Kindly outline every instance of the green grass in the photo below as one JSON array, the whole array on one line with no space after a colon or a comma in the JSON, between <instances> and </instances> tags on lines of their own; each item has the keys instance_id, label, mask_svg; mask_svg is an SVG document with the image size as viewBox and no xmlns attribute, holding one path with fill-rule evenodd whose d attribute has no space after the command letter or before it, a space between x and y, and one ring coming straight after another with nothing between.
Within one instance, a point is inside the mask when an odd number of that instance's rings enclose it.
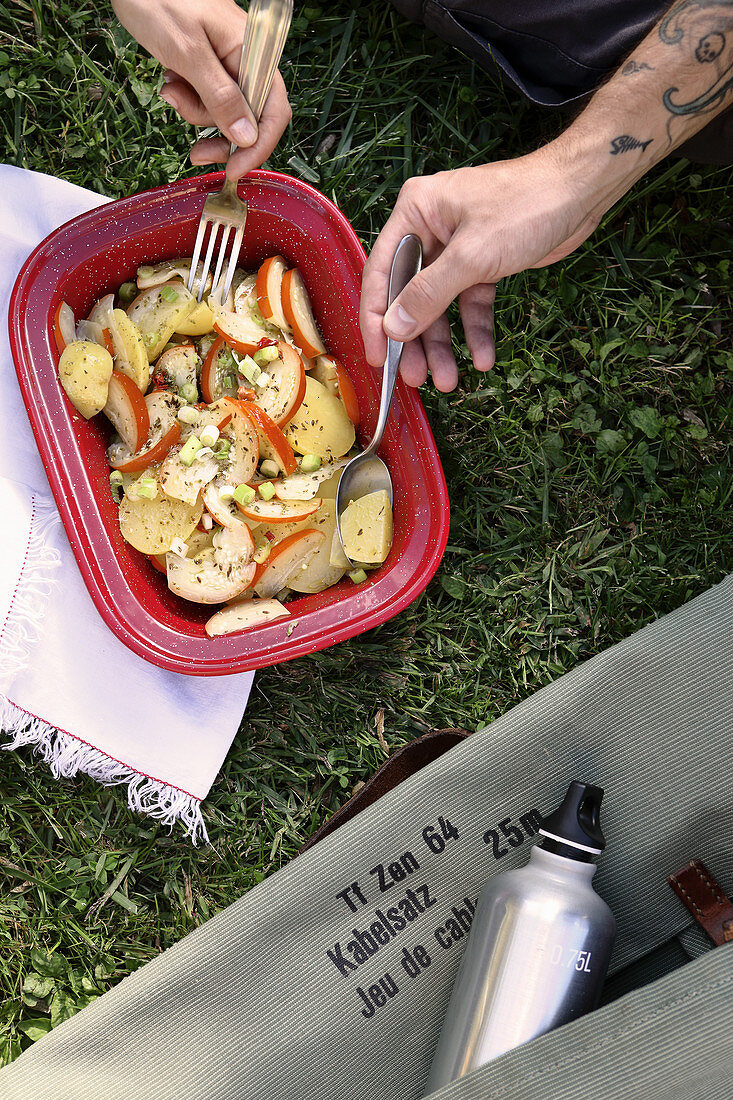
<instances>
[{"instance_id":1,"label":"green grass","mask_svg":"<svg viewBox=\"0 0 733 1100\"><path fill-rule=\"evenodd\" d=\"M245 720L204 809L213 847L201 851L128 811L123 793L81 779L56 783L28 751L2 756L0 843L0 1060L9 1060L36 1037L220 909L291 857L306 838L393 749L426 730L458 725L473 731L556 677L720 580L733 566L731 415L733 409L730 268L722 246L731 236L729 172L670 160L639 183L580 252L553 269L517 276L501 285L497 302L498 366L490 376L478 376L463 357L460 387L453 395L424 391L453 502L451 536L442 567L424 595L396 619L352 642L258 674ZM270 166L302 176L336 200L369 247L407 176L520 153L557 132L561 118L539 113L495 85L459 55L397 19L386 3L300 9L283 65L295 117ZM4 159L117 197L191 173L186 157L193 135L156 96L159 70L97 4L18 0L0 13L0 123Z\"/></svg>"}]
</instances>

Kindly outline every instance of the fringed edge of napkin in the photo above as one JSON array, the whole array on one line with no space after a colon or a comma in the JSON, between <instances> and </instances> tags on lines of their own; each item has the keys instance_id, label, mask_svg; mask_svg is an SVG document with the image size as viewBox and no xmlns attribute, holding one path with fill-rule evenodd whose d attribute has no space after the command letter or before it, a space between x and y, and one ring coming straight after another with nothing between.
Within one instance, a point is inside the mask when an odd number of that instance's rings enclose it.
<instances>
[{"instance_id":1,"label":"fringed edge of napkin","mask_svg":"<svg viewBox=\"0 0 733 1100\"><path fill-rule=\"evenodd\" d=\"M72 734L25 710L0 691L0 732L12 740L1 749L12 750L31 745L49 766L55 779L75 777L80 771L104 786L127 784L127 797L130 808L160 821L171 829L179 822L194 845L209 840L201 811L201 800L187 792L144 774L117 760ZM43 500L34 493L27 550L5 622L0 631L1 652L0 683L11 684L14 675L23 669L32 657L32 648L42 626L45 604L56 580L54 573L61 563L60 555L48 542L46 536L50 527L61 522L54 504Z\"/></svg>"},{"instance_id":2,"label":"fringed edge of napkin","mask_svg":"<svg viewBox=\"0 0 733 1100\"><path fill-rule=\"evenodd\" d=\"M201 810L201 800L182 790L139 772L66 731L58 729L44 719L25 710L5 696L0 695L0 727L11 740L3 749L11 750L31 745L48 765L55 779L74 777L81 772L104 786L127 785L127 798L130 808L160 821L171 829L179 823L195 845L209 841Z\"/></svg>"}]
</instances>

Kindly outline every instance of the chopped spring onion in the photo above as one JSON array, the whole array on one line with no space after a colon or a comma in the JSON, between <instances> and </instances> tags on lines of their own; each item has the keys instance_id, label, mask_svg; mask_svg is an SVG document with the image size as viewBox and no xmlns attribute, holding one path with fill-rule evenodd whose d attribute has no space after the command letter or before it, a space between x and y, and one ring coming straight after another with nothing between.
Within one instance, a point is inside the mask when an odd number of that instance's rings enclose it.
<instances>
[{"instance_id":1,"label":"chopped spring onion","mask_svg":"<svg viewBox=\"0 0 733 1100\"><path fill-rule=\"evenodd\" d=\"M220 436L217 441L214 451L214 458L220 462L224 462L228 460L230 456L231 442L227 439Z\"/></svg>"},{"instance_id":2,"label":"chopped spring onion","mask_svg":"<svg viewBox=\"0 0 733 1100\"><path fill-rule=\"evenodd\" d=\"M120 502L120 491L124 482L123 474L119 471L115 470L110 473L109 479L110 487L113 499L118 503Z\"/></svg>"},{"instance_id":3,"label":"chopped spring onion","mask_svg":"<svg viewBox=\"0 0 733 1100\"><path fill-rule=\"evenodd\" d=\"M239 371L250 384L255 384L256 380L260 373L260 368L253 358L248 355L235 357Z\"/></svg>"},{"instance_id":4,"label":"chopped spring onion","mask_svg":"<svg viewBox=\"0 0 733 1100\"><path fill-rule=\"evenodd\" d=\"M261 370L254 358L248 355L243 356L239 356L235 354L234 358L241 376L252 385L263 387L270 382L270 376Z\"/></svg>"},{"instance_id":5,"label":"chopped spring onion","mask_svg":"<svg viewBox=\"0 0 733 1100\"><path fill-rule=\"evenodd\" d=\"M186 557L189 549L183 539L179 538L174 538L171 543L170 551L180 557Z\"/></svg>"},{"instance_id":6,"label":"chopped spring onion","mask_svg":"<svg viewBox=\"0 0 733 1100\"><path fill-rule=\"evenodd\" d=\"M118 294L121 301L129 304L137 296L138 290L135 282L129 281L124 283L120 286Z\"/></svg>"},{"instance_id":7,"label":"chopped spring onion","mask_svg":"<svg viewBox=\"0 0 733 1100\"><path fill-rule=\"evenodd\" d=\"M155 333L148 332L143 334L143 341L148 348L153 347L157 343L158 339L158 335Z\"/></svg>"},{"instance_id":8,"label":"chopped spring onion","mask_svg":"<svg viewBox=\"0 0 733 1100\"><path fill-rule=\"evenodd\" d=\"M203 446L196 454L196 460L211 456L213 457L213 452L212 448L207 446Z\"/></svg>"},{"instance_id":9,"label":"chopped spring onion","mask_svg":"<svg viewBox=\"0 0 733 1100\"><path fill-rule=\"evenodd\" d=\"M157 496L158 488L155 478L149 477L144 477L137 480L135 484L136 496L148 499L153 499Z\"/></svg>"},{"instance_id":10,"label":"chopped spring onion","mask_svg":"<svg viewBox=\"0 0 733 1100\"><path fill-rule=\"evenodd\" d=\"M228 484L224 484L219 489L219 499L225 502L231 501L235 495L235 486Z\"/></svg>"},{"instance_id":11,"label":"chopped spring onion","mask_svg":"<svg viewBox=\"0 0 733 1100\"><path fill-rule=\"evenodd\" d=\"M237 390L237 378L232 374L226 374L222 379L222 384L224 388L232 390Z\"/></svg>"},{"instance_id":12,"label":"chopped spring onion","mask_svg":"<svg viewBox=\"0 0 733 1100\"><path fill-rule=\"evenodd\" d=\"M196 435L191 435L184 444L179 453L180 461L187 466L191 466L198 452L202 449L203 445Z\"/></svg>"},{"instance_id":13,"label":"chopped spring onion","mask_svg":"<svg viewBox=\"0 0 733 1100\"><path fill-rule=\"evenodd\" d=\"M310 473L315 472L321 468L322 460L320 456L313 454L305 454L300 461L300 466L303 472Z\"/></svg>"},{"instance_id":14,"label":"chopped spring onion","mask_svg":"<svg viewBox=\"0 0 733 1100\"><path fill-rule=\"evenodd\" d=\"M172 287L168 285L164 285L161 289L160 294L163 299L171 303L177 301L179 296L177 291Z\"/></svg>"},{"instance_id":15,"label":"chopped spring onion","mask_svg":"<svg viewBox=\"0 0 733 1100\"><path fill-rule=\"evenodd\" d=\"M198 390L195 384L189 382L181 386L178 391L179 396L184 400L190 404L195 403L198 399Z\"/></svg>"},{"instance_id":16,"label":"chopped spring onion","mask_svg":"<svg viewBox=\"0 0 733 1100\"><path fill-rule=\"evenodd\" d=\"M219 429L214 425L207 425L199 434L199 438L204 446L211 447L216 443L219 437Z\"/></svg>"},{"instance_id":17,"label":"chopped spring onion","mask_svg":"<svg viewBox=\"0 0 733 1100\"><path fill-rule=\"evenodd\" d=\"M349 573L348 575L351 581L355 584L360 584L367 580L367 575L364 569L358 569Z\"/></svg>"},{"instance_id":18,"label":"chopped spring onion","mask_svg":"<svg viewBox=\"0 0 733 1100\"><path fill-rule=\"evenodd\" d=\"M207 513L204 513L201 520L201 524L205 531L210 531L213 527L213 521L212 516Z\"/></svg>"},{"instance_id":19,"label":"chopped spring onion","mask_svg":"<svg viewBox=\"0 0 733 1100\"><path fill-rule=\"evenodd\" d=\"M267 459L261 463L260 470L264 478L278 478L280 470L277 463L270 459Z\"/></svg>"},{"instance_id":20,"label":"chopped spring onion","mask_svg":"<svg viewBox=\"0 0 733 1100\"><path fill-rule=\"evenodd\" d=\"M280 354L276 345L269 345L255 351L252 358L258 367L262 367L278 358Z\"/></svg>"},{"instance_id":21,"label":"chopped spring onion","mask_svg":"<svg viewBox=\"0 0 733 1100\"><path fill-rule=\"evenodd\" d=\"M264 501L271 500L275 493L275 489L271 482L267 481L258 486L257 491Z\"/></svg>"},{"instance_id":22,"label":"chopped spring onion","mask_svg":"<svg viewBox=\"0 0 733 1100\"><path fill-rule=\"evenodd\" d=\"M233 498L236 503L244 505L251 504L256 496L256 492L249 485L242 483L237 486L233 494Z\"/></svg>"},{"instance_id":23,"label":"chopped spring onion","mask_svg":"<svg viewBox=\"0 0 733 1100\"><path fill-rule=\"evenodd\" d=\"M200 418L200 411L187 404L179 410L177 414L177 419L181 422L189 425L193 425L197 424Z\"/></svg>"}]
</instances>

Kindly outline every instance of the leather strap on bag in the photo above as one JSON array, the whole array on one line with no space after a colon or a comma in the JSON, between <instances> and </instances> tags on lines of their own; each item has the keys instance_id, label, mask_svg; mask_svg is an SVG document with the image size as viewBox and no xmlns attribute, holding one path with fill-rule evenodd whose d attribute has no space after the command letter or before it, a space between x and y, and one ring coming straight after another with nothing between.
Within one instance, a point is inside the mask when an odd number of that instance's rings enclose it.
<instances>
[{"instance_id":1,"label":"leather strap on bag","mask_svg":"<svg viewBox=\"0 0 733 1100\"><path fill-rule=\"evenodd\" d=\"M469 736L469 731L457 727L430 732L403 746L384 763L354 796L321 825L299 851L305 851L341 825L354 817L366 807L420 769Z\"/></svg>"},{"instance_id":2,"label":"leather strap on bag","mask_svg":"<svg viewBox=\"0 0 733 1100\"><path fill-rule=\"evenodd\" d=\"M702 861L695 858L686 866L668 878L668 883L697 921L717 946L733 941L733 903L725 894L722 888Z\"/></svg>"}]
</instances>

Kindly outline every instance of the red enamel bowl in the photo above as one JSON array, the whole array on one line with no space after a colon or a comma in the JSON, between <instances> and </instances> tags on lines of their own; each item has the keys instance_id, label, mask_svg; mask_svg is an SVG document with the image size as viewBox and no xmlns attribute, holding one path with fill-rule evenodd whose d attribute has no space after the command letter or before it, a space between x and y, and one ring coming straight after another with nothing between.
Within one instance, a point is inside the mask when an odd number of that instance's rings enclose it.
<instances>
[{"instance_id":1,"label":"red enamel bowl","mask_svg":"<svg viewBox=\"0 0 733 1100\"><path fill-rule=\"evenodd\" d=\"M399 382L381 452L392 474L395 497L394 542L386 563L356 587L348 578L321 594L296 598L288 605L292 617L239 634L209 639L203 626L214 610L175 597L150 561L123 540L110 490L105 450L112 429L101 415L87 423L70 404L58 382L52 319L60 299L69 303L78 319L87 316L96 299L134 278L138 265L191 254L204 198L221 187L222 173L214 173L146 191L95 209L67 223L46 238L30 256L16 281L10 304L10 340L21 390L35 437L68 538L93 601L111 630L133 651L159 667L186 674L217 675L253 669L308 654L379 625L402 610L422 592L437 569L448 537L449 509L445 480L432 434L418 393ZM239 193L249 206L240 264L251 270L270 254L281 253L302 272L329 351L344 362L357 390L366 440L378 417L379 377L365 361L357 322L364 251L346 218L329 200L305 183L278 173L256 170L240 184Z\"/></svg>"}]
</instances>

